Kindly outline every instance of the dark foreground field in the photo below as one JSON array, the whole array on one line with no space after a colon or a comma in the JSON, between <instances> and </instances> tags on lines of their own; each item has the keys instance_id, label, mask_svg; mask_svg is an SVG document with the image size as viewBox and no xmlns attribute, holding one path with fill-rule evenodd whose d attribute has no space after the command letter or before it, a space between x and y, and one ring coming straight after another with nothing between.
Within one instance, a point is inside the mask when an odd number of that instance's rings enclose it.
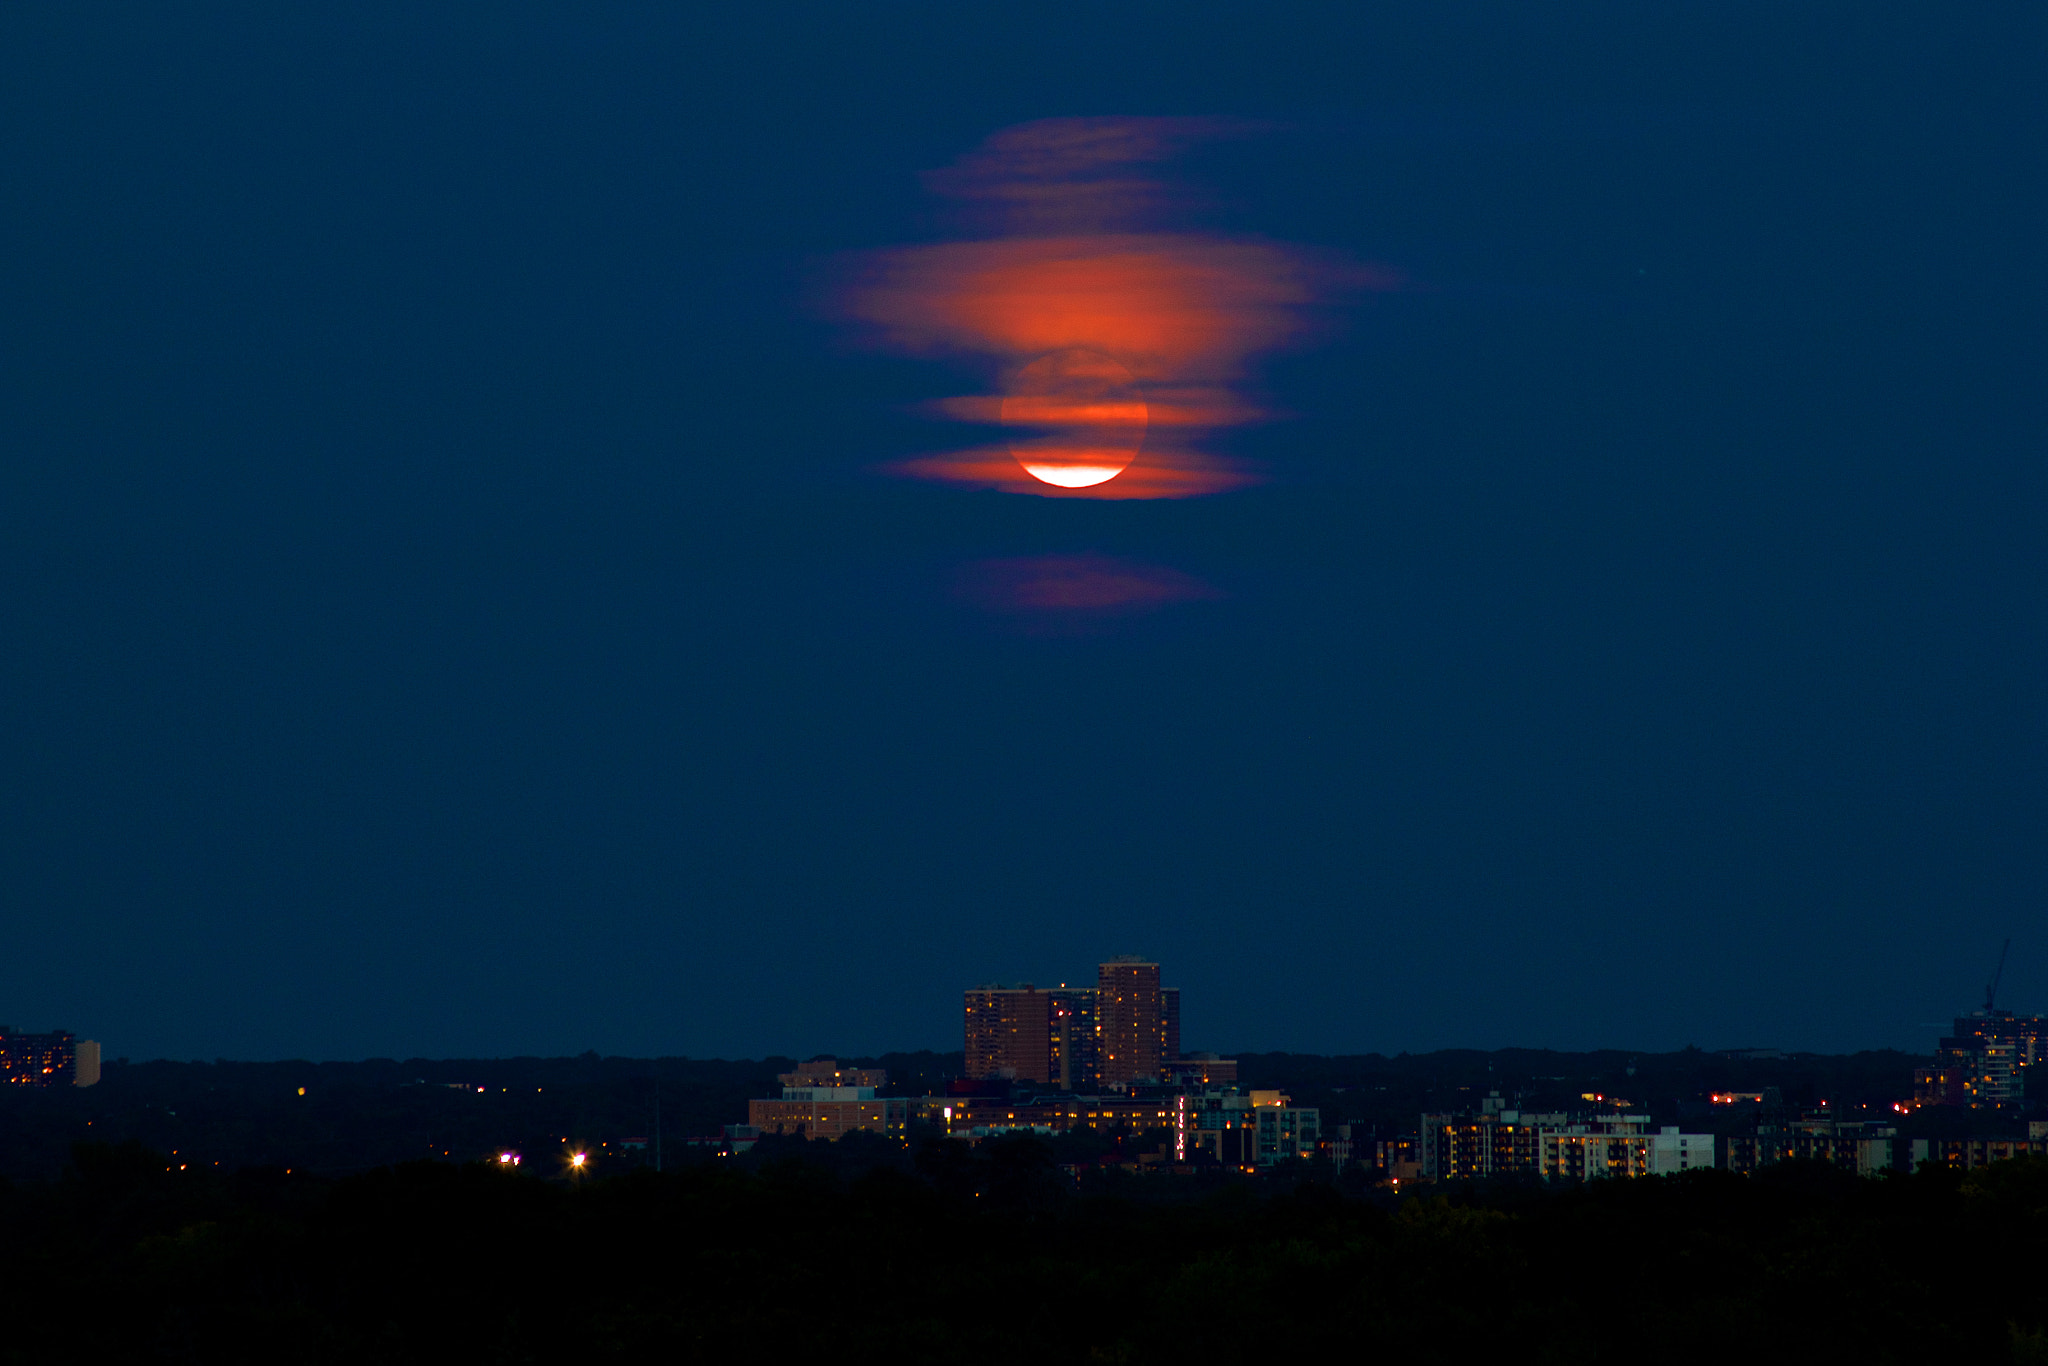
<instances>
[{"instance_id":1,"label":"dark foreground field","mask_svg":"<svg viewBox=\"0 0 2048 1366\"><path fill-rule=\"evenodd\" d=\"M1866 1181L1790 1166L1751 1180L1713 1171L1563 1191L1516 1188L1397 1199L1318 1183L1208 1181L1110 1173L1081 1190L1033 1139L965 1146L935 1140L913 1154L886 1142L780 1157L747 1171L714 1164L573 1182L428 1161L336 1179L273 1170L187 1171L136 1145L82 1148L64 1177L0 1188L0 1361L393 1362L820 1360L1174 1362L1380 1355L1450 1360L1487 1348L1535 1361L2048 1361L2048 1160Z\"/></svg>"}]
</instances>

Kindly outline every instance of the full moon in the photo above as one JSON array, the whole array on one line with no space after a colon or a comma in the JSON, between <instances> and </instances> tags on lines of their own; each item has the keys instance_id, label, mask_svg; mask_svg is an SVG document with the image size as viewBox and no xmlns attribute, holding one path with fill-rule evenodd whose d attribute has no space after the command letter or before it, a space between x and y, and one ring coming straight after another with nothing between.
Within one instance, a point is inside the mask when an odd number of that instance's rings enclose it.
<instances>
[{"instance_id":1,"label":"full moon","mask_svg":"<svg viewBox=\"0 0 2048 1366\"><path fill-rule=\"evenodd\" d=\"M1015 432L1009 443L1010 451L1027 472L1045 484L1080 489L1115 479L1136 458L1144 437L1150 414L1131 372L1112 357L1084 348L1068 348L1045 355L1025 366L1015 377L1001 406L1001 421Z\"/></svg>"}]
</instances>

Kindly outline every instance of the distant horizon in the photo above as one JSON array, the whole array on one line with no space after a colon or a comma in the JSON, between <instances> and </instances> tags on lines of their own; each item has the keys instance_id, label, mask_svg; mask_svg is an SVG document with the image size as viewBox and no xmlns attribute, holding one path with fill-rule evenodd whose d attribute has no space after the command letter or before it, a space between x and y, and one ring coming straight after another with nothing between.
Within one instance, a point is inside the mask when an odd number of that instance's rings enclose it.
<instances>
[{"instance_id":1,"label":"distant horizon","mask_svg":"<svg viewBox=\"0 0 2048 1366\"><path fill-rule=\"evenodd\" d=\"M600 1061L762 1063L786 1061L800 1063L819 1059L870 1062L893 1056L957 1056L963 1052L958 1048L893 1048L877 1052L823 1051L735 1056L670 1053L611 1053L588 1049L565 1053L544 1052L489 1054L370 1054L359 1057L312 1058L307 1056L194 1058L166 1056L140 1058L117 1054L105 1057L103 1065L165 1062L191 1065L234 1064L258 1065L447 1062L573 1061L595 1055ZM1293 1056L1332 1059L1422 1057L1452 1053L1500 1054L1521 1053L1591 1056L1672 1057L1695 1051L1705 1057L1776 1051L1784 1061L1802 1057L1850 1057L1868 1054L1891 1053L1913 1057L1933 1057L1935 1052L1883 1047L1842 1050L1774 1049L1767 1045L1714 1049L1691 1046L1660 1050L1619 1047L1569 1048L1523 1045L1505 1045L1492 1048L1453 1046L1428 1049L1378 1050L1327 1052L1299 1049L1205 1050L1225 1059L1244 1057Z\"/></svg>"}]
</instances>

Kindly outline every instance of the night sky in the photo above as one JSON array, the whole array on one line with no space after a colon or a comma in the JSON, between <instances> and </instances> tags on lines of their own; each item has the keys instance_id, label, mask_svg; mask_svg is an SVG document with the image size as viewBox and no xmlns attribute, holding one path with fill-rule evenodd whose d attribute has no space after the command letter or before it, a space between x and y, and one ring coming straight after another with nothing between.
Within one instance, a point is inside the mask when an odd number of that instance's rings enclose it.
<instances>
[{"instance_id":1,"label":"night sky","mask_svg":"<svg viewBox=\"0 0 2048 1366\"><path fill-rule=\"evenodd\" d=\"M2002 939L2014 939L2000 1004L2048 1009L2048 662L2043 27L2016 6L1142 6L6 6L0 37L0 1022L72 1029L132 1058L818 1053L959 1046L960 989L984 980L1081 981L1113 953L1155 956L1184 994L1189 1049L1395 1052L1457 1046L1930 1048L1943 1017L1978 1003ZM1004 429L933 416L934 401L988 392L1003 366L968 346L879 337L853 283L938 244L1012 239L956 191L978 148L1042 119L1194 131L1149 162L1148 230L1318 263L1284 340L1246 351L1228 385L1260 418L1202 432L1199 459L1234 476L1191 497L1073 498L904 473Z\"/></svg>"}]
</instances>

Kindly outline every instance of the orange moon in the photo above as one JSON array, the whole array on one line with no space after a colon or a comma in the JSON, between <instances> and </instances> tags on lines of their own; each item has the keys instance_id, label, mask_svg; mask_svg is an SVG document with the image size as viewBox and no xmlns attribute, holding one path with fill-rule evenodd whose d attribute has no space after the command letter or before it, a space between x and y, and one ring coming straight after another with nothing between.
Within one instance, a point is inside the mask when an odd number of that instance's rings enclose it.
<instances>
[{"instance_id":1,"label":"orange moon","mask_svg":"<svg viewBox=\"0 0 2048 1366\"><path fill-rule=\"evenodd\" d=\"M1150 415L1132 372L1113 358L1087 348L1067 348L1044 355L1018 371L1001 406L1001 421L1015 433L1007 444L1023 470L1044 483L1067 488L1083 488L1105 483L1124 471L1139 454Z\"/></svg>"}]
</instances>

